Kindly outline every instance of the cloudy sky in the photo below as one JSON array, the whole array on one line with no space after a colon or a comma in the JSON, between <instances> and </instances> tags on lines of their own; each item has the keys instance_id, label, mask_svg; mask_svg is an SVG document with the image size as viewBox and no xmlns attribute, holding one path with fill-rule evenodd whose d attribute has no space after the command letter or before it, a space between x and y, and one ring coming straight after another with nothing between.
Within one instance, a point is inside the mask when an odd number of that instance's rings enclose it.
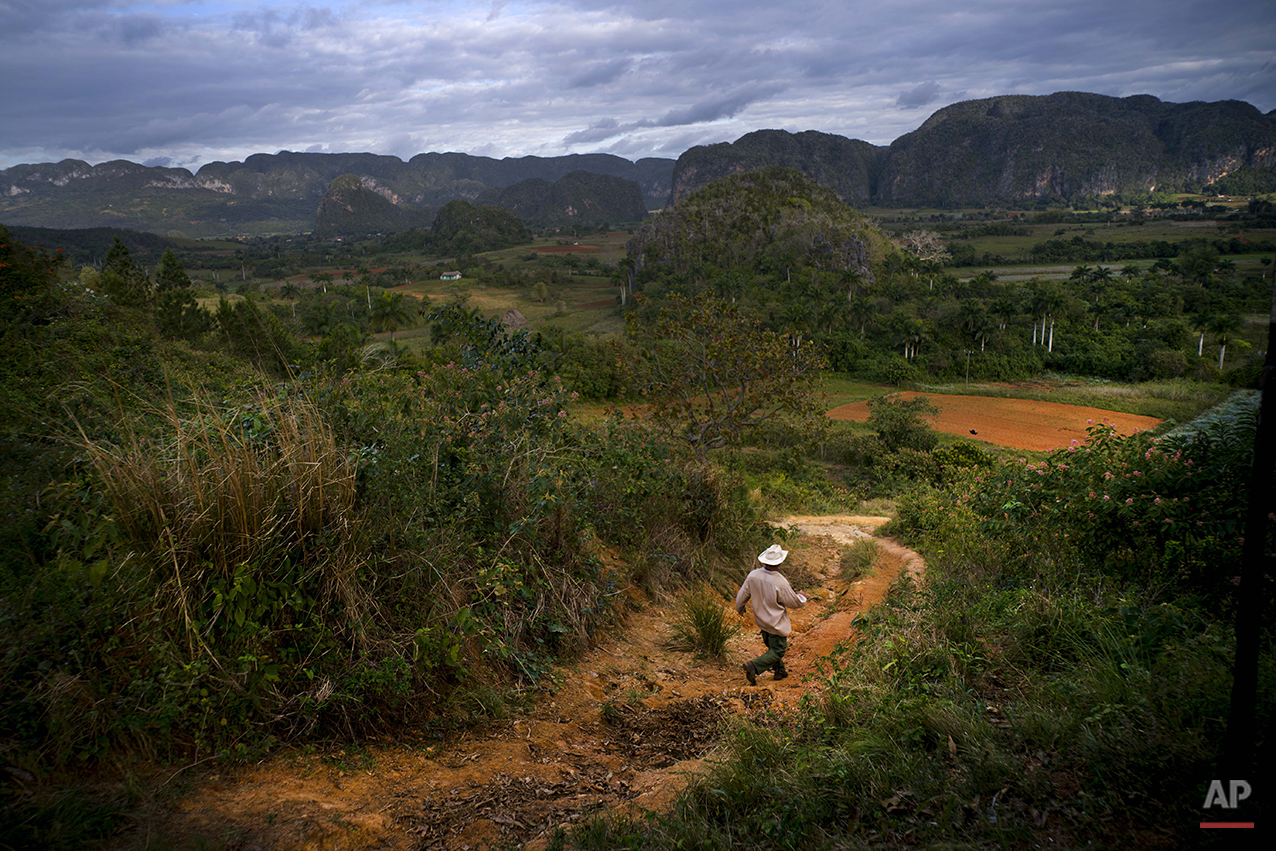
<instances>
[{"instance_id":1,"label":"cloudy sky","mask_svg":"<svg viewBox=\"0 0 1276 851\"><path fill-rule=\"evenodd\" d=\"M278 150L367 151L408 157L423 151L461 151L493 157L608 152L627 157L676 156L692 145L733 140L754 129L822 130L886 145L950 102L1003 94L1081 90L1119 96L1147 93L1168 101L1239 99L1266 112L1276 108L1276 4L1262 0L898 0L824 2L801 0L487 0L365 0L361 3L211 0L0 0L0 167L74 157L96 163L112 159L188 167Z\"/></svg>"}]
</instances>

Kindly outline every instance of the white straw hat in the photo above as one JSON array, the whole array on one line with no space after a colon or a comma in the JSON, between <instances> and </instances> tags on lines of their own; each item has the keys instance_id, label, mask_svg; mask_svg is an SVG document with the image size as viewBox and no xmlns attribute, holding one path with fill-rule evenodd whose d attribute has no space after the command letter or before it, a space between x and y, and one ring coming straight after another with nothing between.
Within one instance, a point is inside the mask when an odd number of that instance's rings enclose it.
<instances>
[{"instance_id":1,"label":"white straw hat","mask_svg":"<svg viewBox=\"0 0 1276 851\"><path fill-rule=\"evenodd\" d=\"M758 560L766 565L777 565L781 563L786 559L788 552L780 547L778 544L774 544L758 556Z\"/></svg>"}]
</instances>

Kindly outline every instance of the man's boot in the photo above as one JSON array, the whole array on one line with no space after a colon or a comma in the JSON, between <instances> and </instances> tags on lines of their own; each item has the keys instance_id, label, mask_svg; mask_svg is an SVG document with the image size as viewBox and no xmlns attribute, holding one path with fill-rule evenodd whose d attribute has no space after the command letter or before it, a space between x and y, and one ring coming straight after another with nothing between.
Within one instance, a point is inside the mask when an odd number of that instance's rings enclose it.
<instances>
[{"instance_id":1,"label":"man's boot","mask_svg":"<svg viewBox=\"0 0 1276 851\"><path fill-rule=\"evenodd\" d=\"M782 662L778 662L773 669L773 680L782 680L788 676L787 672Z\"/></svg>"},{"instance_id":2,"label":"man's boot","mask_svg":"<svg viewBox=\"0 0 1276 851\"><path fill-rule=\"evenodd\" d=\"M756 685L756 679L757 673L752 661L745 661L742 666L745 675L750 685Z\"/></svg>"}]
</instances>

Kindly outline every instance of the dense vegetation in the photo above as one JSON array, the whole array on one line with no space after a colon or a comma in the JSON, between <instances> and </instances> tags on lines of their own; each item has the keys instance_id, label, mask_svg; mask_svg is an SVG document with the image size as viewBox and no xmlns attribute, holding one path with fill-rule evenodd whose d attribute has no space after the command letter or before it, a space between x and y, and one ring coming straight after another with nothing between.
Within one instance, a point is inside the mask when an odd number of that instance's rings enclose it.
<instances>
[{"instance_id":1,"label":"dense vegetation","mask_svg":"<svg viewBox=\"0 0 1276 851\"><path fill-rule=\"evenodd\" d=\"M1048 370L1126 380L1184 377L1212 378L1226 371L1234 384L1251 385L1257 380L1258 360L1236 350L1247 313L1265 311L1267 286L1260 276L1241 276L1212 240L1197 239L1151 246L1151 252L1176 253L1177 260L1114 271L1106 266L1077 265L1067 282L1040 278L1005 283L987 269L962 281L941 266L960 245L928 249L916 240L899 249L879 229L804 176L789 169L765 169L723 179L694 193L639 231L631 242L628 263L629 285L655 304L669 293L714 296L738 302L772 329L796 334L826 346L832 367L892 383L923 380L1016 380ZM1032 249L1034 259L1054 259L1056 245L1089 245L1078 236L1069 242L1045 240ZM1006 226L980 225L970 230L1000 235Z\"/></svg>"},{"instance_id":2,"label":"dense vegetation","mask_svg":"<svg viewBox=\"0 0 1276 851\"><path fill-rule=\"evenodd\" d=\"M532 228L595 226L625 222L639 222L646 217L647 210L640 187L635 182L614 176L596 174L585 171L574 171L553 182L532 178L499 190L489 189L477 198L480 204L494 204L510 211Z\"/></svg>"},{"instance_id":3,"label":"dense vegetation","mask_svg":"<svg viewBox=\"0 0 1276 851\"><path fill-rule=\"evenodd\" d=\"M1007 463L966 442L941 441L924 426L926 402L874 401L867 428L829 432L811 391L822 366L889 383L1037 377L1048 368L1104 378L1164 377L1186 411L1258 376L1243 315L1266 306L1262 279L1239 271L1212 239L1181 240L1164 262L1122 271L1078 265L1067 280L1004 281L987 271L960 280L943 266L959 234L903 222L898 242L801 172L770 167L704 186L636 232L616 266L567 242L529 251L527 228L507 211L454 200L430 226L379 240L283 238L205 246L89 234L63 251L28 248L0 227L0 316L8 355L0 373L0 452L6 468L0 525L0 757L42 773L132 752L156 759L249 758L281 743L353 738L424 722L436 733L506 712L613 616L619 586L677 586L758 543L762 507L848 510L863 496L899 498L897 530L927 552L933 576L924 588L901 588L859 649L831 661L824 692L784 727L740 728L729 760L664 819L596 824L569 839L583 847L908 842L954 837L1016 845L1049 822L1062 836L1119 843L1195 815L1226 698L1236 531L1254 417L1245 404L1173 436L1120 438L1106 430L1043 461ZM582 278L616 324L609 338L546 321L528 334L473 305L498 289L559 319ZM652 418L579 415L573 397L649 404ZM971 240L1025 239L1022 225L988 221L964 229ZM47 822L31 816L11 844L48 840ZM28 804L0 786L0 809ZM464 282L436 281L453 268Z\"/></svg>"},{"instance_id":4,"label":"dense vegetation","mask_svg":"<svg viewBox=\"0 0 1276 851\"><path fill-rule=\"evenodd\" d=\"M0 609L0 754L40 772L127 752L168 759L257 755L280 741L362 736L410 721L429 722L440 736L450 727L499 713L612 617L613 588L635 579L650 587L710 571L718 559L755 545L756 517L734 475L706 465L641 424L611 420L587 427L567 417L568 391L544 370L537 341L455 306L431 313L435 341L426 355L362 356L355 326L339 322L316 343L294 337L279 316L248 299L221 302L211 314L193 298L190 278L172 254L149 276L116 241L101 269L75 279L52 255L28 249L0 230L5 358L3 450L6 465ZM5 787L6 842L41 843L55 834ZM393 320L394 293L371 300L371 319ZM604 565L604 547L626 553L634 575Z\"/></svg>"}]
</instances>

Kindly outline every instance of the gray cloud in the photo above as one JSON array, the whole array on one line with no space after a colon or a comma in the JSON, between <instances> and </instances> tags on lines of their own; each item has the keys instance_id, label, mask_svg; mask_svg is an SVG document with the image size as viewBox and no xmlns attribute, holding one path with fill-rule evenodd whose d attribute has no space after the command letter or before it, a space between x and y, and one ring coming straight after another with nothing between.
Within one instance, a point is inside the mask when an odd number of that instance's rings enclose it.
<instances>
[{"instance_id":1,"label":"gray cloud","mask_svg":"<svg viewBox=\"0 0 1276 851\"><path fill-rule=\"evenodd\" d=\"M361 150L410 155L414 150L461 150L507 156L605 150L625 156L675 156L690 145L730 140L757 128L814 129L884 143L916 128L927 111L964 98L1077 89L1121 96L1146 92L1168 100L1246 99L1265 112L1276 107L1276 22L1264 0L1206 3L1199 0L1054 0L1047 2L896 0L892 3L762 2L755 0L531 0L489 3L259 0L252 8L212 6L177 0L0 0L0 77L24 83L0 88L0 167L72 156L97 161L118 157L187 163L286 149Z\"/></svg>"},{"instance_id":2,"label":"gray cloud","mask_svg":"<svg viewBox=\"0 0 1276 851\"><path fill-rule=\"evenodd\" d=\"M773 84L750 83L719 95L713 95L685 108L671 110L655 122L656 126L670 127L714 121L721 118L732 118L753 103L779 91L781 87Z\"/></svg>"},{"instance_id":3,"label":"gray cloud","mask_svg":"<svg viewBox=\"0 0 1276 851\"><path fill-rule=\"evenodd\" d=\"M587 88L613 82L622 76L632 66L632 60L625 58L619 58L608 61L599 62L569 78L566 84L568 88Z\"/></svg>"},{"instance_id":4,"label":"gray cloud","mask_svg":"<svg viewBox=\"0 0 1276 851\"><path fill-rule=\"evenodd\" d=\"M935 102L943 88L935 81L928 81L899 94L896 100L896 106L903 108L915 108Z\"/></svg>"}]
</instances>

